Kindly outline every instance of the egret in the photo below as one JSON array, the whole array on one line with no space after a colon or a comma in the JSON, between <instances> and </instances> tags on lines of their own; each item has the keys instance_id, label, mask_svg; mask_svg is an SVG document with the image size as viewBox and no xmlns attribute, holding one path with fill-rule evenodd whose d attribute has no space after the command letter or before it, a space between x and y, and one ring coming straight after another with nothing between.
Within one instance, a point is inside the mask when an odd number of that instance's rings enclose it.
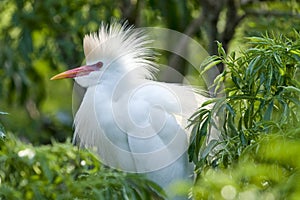
<instances>
[{"instance_id":1,"label":"egret","mask_svg":"<svg viewBox=\"0 0 300 200\"><path fill-rule=\"evenodd\" d=\"M154 77L158 69L157 65L154 60L155 54L149 46L151 42L143 31L137 30L130 26L114 22L109 25L102 24L98 32L89 34L84 37L83 45L86 62L83 66L63 72L51 78L51 80L66 78L74 78L77 83L87 89L74 119L75 128L73 141L81 147L94 150L99 156L102 162L106 165L129 172L144 173L149 178L164 188L168 188L174 181L191 180L193 175L193 166L188 160L187 150L189 134L185 127L188 119L196 110L200 102L205 102L207 98L196 93L194 89L187 86L156 81Z\"/></svg>"}]
</instances>

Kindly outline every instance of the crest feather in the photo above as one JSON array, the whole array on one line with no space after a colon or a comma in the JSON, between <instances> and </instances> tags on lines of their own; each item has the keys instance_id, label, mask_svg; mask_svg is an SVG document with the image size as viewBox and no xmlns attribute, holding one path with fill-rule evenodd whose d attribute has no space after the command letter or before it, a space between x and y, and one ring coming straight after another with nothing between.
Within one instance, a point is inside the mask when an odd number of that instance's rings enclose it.
<instances>
[{"instance_id":1,"label":"crest feather","mask_svg":"<svg viewBox=\"0 0 300 200\"><path fill-rule=\"evenodd\" d=\"M113 22L109 25L102 24L98 32L85 35L83 42L84 52L87 64L93 64L100 61L105 62L113 62L122 58L122 62L127 66L148 68L148 73L156 70L155 64L152 62L153 58L153 52L148 45L152 41L148 39L142 29L136 29L135 30L133 26L129 26L127 22L122 25L117 22Z\"/></svg>"}]
</instances>

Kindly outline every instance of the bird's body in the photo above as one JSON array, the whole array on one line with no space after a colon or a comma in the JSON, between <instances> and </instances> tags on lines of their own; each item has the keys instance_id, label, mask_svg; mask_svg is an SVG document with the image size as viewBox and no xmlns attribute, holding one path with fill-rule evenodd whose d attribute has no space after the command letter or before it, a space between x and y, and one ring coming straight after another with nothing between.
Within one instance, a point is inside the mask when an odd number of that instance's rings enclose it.
<instances>
[{"instance_id":1,"label":"bird's body","mask_svg":"<svg viewBox=\"0 0 300 200\"><path fill-rule=\"evenodd\" d=\"M186 132L180 126L173 115L164 113L166 111L153 107L154 103L146 100L153 94L146 91L148 95L143 96L137 95L141 98L134 99L128 104L128 95L133 91L127 91L117 99L114 99L105 86L101 87L96 86L87 89L85 96L75 118L75 128L74 141L77 137L80 145L85 148L92 149L97 152L104 164L119 169L130 172L145 173L149 178L163 187L167 187L172 182L183 180L191 180L193 172L192 165L188 162L188 158L186 152L188 144ZM130 109L131 115L137 117L135 120L128 116L126 109ZM151 111L153 114L156 119L148 119ZM101 103L97 103L94 95L101 99ZM150 129L143 131L140 129ZM147 123L151 120L150 125ZM151 87L154 87L151 83Z\"/></svg>"},{"instance_id":2,"label":"bird's body","mask_svg":"<svg viewBox=\"0 0 300 200\"><path fill-rule=\"evenodd\" d=\"M78 84L87 89L80 106L76 114L74 122L75 127L74 140L78 142L81 147L92 149L96 151L104 164L119 169L130 172L144 173L151 179L163 187L167 187L176 180L191 180L193 172L193 167L188 161L187 151L188 145L188 134L185 128L188 118L197 110L199 98L202 103L206 98L196 94L192 88L184 86L153 81L153 72L157 70L152 60L152 51L146 46L149 42L142 32L113 23L110 27L102 26L97 34L87 35L84 39L84 48L86 59L86 66L71 70L57 75L52 79L67 78L74 78Z\"/></svg>"}]
</instances>

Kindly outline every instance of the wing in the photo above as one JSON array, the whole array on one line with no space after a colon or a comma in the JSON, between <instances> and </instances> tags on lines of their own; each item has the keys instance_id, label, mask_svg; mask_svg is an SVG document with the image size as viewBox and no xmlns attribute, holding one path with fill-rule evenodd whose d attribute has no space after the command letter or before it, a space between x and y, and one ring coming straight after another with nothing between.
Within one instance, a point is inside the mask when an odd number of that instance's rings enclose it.
<instances>
[{"instance_id":1,"label":"wing","mask_svg":"<svg viewBox=\"0 0 300 200\"><path fill-rule=\"evenodd\" d=\"M117 122L121 128L127 135L129 148L133 158L137 172L142 173L147 173L148 177L162 186L168 185L171 181L189 179L193 172L193 166L188 161L187 153L188 143L188 135L183 125L189 116L194 112L198 105L196 98L191 88L151 81L145 81L130 91L124 99L116 102L116 106L117 110L116 115Z\"/></svg>"},{"instance_id":2,"label":"wing","mask_svg":"<svg viewBox=\"0 0 300 200\"><path fill-rule=\"evenodd\" d=\"M157 126L155 122L160 120L153 120L156 118L160 118L160 115L170 115L174 116L178 124L185 130L189 117L200 107L200 105L204 102L210 98L203 96L204 92L188 86L184 86L176 84L165 83L153 81L146 81L132 91L128 100L130 108L129 112L134 113L137 118L132 119L144 123L152 123L153 127ZM141 107L145 106L143 110L137 109L139 110L134 109ZM160 109L162 113L158 112Z\"/></svg>"},{"instance_id":3,"label":"wing","mask_svg":"<svg viewBox=\"0 0 300 200\"><path fill-rule=\"evenodd\" d=\"M198 106L197 98L191 88L170 84L163 83L152 81L146 81L131 89L122 99L118 99L113 107L116 108L115 115L116 124L127 134L128 140L129 148L133 155L136 167L138 172L147 172L160 169L170 165L183 156L186 156L186 151L188 147L188 136L185 127L188 117L194 112ZM186 159L181 165L188 163Z\"/></svg>"}]
</instances>

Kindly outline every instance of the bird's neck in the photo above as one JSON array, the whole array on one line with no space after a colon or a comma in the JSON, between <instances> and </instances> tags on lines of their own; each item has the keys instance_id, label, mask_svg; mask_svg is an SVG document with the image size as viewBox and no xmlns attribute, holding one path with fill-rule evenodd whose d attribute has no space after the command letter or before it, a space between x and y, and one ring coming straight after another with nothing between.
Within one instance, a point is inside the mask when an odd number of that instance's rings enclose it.
<instances>
[{"instance_id":1,"label":"bird's neck","mask_svg":"<svg viewBox=\"0 0 300 200\"><path fill-rule=\"evenodd\" d=\"M99 84L97 85L102 85L102 87L107 89L111 92L116 89L121 88L123 89L123 93L135 87L142 82L146 80L146 74L150 74L150 73L147 69L140 67L135 67L125 64L127 63L121 62L116 62L109 64L109 65L103 72L99 80Z\"/></svg>"}]
</instances>

